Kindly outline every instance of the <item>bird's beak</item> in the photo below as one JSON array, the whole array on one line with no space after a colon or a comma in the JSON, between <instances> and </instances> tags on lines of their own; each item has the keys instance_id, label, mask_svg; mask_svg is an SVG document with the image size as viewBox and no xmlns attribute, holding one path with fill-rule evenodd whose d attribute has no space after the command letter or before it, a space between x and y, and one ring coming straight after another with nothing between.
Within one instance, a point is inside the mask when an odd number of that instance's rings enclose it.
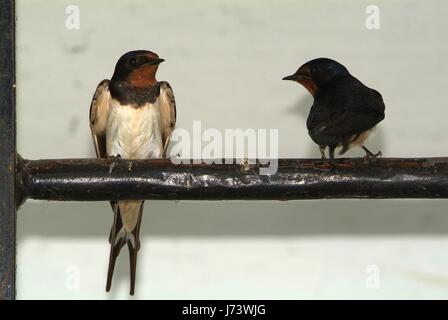
<instances>
[{"instance_id":1,"label":"bird's beak","mask_svg":"<svg viewBox=\"0 0 448 320\"><path fill-rule=\"evenodd\" d=\"M166 60L159 58L153 58L151 59L147 62L144 64L153 65L157 65L163 62L164 61Z\"/></svg>"},{"instance_id":2,"label":"bird's beak","mask_svg":"<svg viewBox=\"0 0 448 320\"><path fill-rule=\"evenodd\" d=\"M298 82L311 79L311 75L308 67L301 67L297 72L292 75L284 77L282 80L289 80Z\"/></svg>"},{"instance_id":3,"label":"bird's beak","mask_svg":"<svg viewBox=\"0 0 448 320\"><path fill-rule=\"evenodd\" d=\"M294 75L287 76L283 78L282 79L282 80L286 80L297 81L297 76L296 74L292 74Z\"/></svg>"}]
</instances>

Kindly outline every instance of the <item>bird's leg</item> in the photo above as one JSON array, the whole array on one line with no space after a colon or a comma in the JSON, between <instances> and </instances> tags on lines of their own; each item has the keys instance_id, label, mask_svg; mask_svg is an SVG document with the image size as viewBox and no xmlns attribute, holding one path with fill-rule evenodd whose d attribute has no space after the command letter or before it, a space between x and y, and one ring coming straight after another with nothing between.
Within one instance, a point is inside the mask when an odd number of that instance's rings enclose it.
<instances>
[{"instance_id":1,"label":"bird's leg","mask_svg":"<svg viewBox=\"0 0 448 320\"><path fill-rule=\"evenodd\" d=\"M325 152L326 146L324 145L319 145L320 152L321 154L321 158L322 160L326 160Z\"/></svg>"},{"instance_id":2,"label":"bird's leg","mask_svg":"<svg viewBox=\"0 0 448 320\"><path fill-rule=\"evenodd\" d=\"M116 155L108 156L108 158L115 161L115 160L120 159L121 159L121 155L119 154Z\"/></svg>"},{"instance_id":3,"label":"bird's leg","mask_svg":"<svg viewBox=\"0 0 448 320\"><path fill-rule=\"evenodd\" d=\"M373 153L363 145L361 145L361 147L366 153L365 158L370 160L375 159L382 156L382 152L380 151L379 151L375 154Z\"/></svg>"},{"instance_id":4,"label":"bird's leg","mask_svg":"<svg viewBox=\"0 0 448 320\"><path fill-rule=\"evenodd\" d=\"M121 158L120 154L116 154L118 155L108 156L108 158L112 160L112 164L111 162L109 169L109 174L111 174L115 166L115 161L119 159L121 159Z\"/></svg>"},{"instance_id":5,"label":"bird's leg","mask_svg":"<svg viewBox=\"0 0 448 320\"><path fill-rule=\"evenodd\" d=\"M329 153L330 161L331 163L334 159L334 155L336 147L337 146L331 145L329 147Z\"/></svg>"}]
</instances>

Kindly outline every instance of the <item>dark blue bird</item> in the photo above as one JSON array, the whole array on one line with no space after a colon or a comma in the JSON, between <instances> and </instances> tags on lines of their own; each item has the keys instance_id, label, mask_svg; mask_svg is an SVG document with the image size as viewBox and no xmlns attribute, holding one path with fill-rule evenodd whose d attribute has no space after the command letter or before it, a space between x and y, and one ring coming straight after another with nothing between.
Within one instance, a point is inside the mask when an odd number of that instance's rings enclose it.
<instances>
[{"instance_id":1,"label":"dark blue bird","mask_svg":"<svg viewBox=\"0 0 448 320\"><path fill-rule=\"evenodd\" d=\"M380 156L381 152L374 154L365 147L364 143L371 131L385 116L385 106L381 94L377 91L366 86L353 76L349 72L342 64L327 58L319 58L310 61L301 66L294 74L283 78L283 80L290 80L300 83L310 92L314 99L307 121L307 128L310 136L315 143L319 145L322 158L325 159L325 150L328 145L330 159L334 159L335 148L341 147L339 154L343 154L354 146L360 146L366 153L366 157L373 158Z\"/></svg>"}]
</instances>

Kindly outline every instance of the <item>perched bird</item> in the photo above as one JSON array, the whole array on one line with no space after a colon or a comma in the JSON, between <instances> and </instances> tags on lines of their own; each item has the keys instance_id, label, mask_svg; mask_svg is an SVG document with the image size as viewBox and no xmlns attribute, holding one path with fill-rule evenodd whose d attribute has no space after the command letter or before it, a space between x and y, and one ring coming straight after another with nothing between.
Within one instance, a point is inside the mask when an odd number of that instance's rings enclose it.
<instances>
[{"instance_id":1,"label":"perched bird","mask_svg":"<svg viewBox=\"0 0 448 320\"><path fill-rule=\"evenodd\" d=\"M294 74L283 78L283 80L291 80L302 84L314 98L314 102L311 108L307 121L307 128L310 136L315 143L319 145L322 158L325 159L325 150L328 145L330 159L334 159L334 152L337 147L341 147L339 154L343 154L354 146L360 146L366 153L366 158L375 158L381 155L381 152L374 154L365 147L364 143L372 129L385 117L385 106L381 94L375 90L366 86L350 74L348 70L341 64L328 58L319 58L310 61L301 66Z\"/></svg>"},{"instance_id":2,"label":"perched bird","mask_svg":"<svg viewBox=\"0 0 448 320\"><path fill-rule=\"evenodd\" d=\"M176 121L176 108L173 92L167 81L158 82L155 77L159 64L164 61L156 54L149 51L139 50L126 53L118 60L111 80L104 80L98 85L90 107L90 126L97 157L101 158L110 157L119 157L125 159L151 159L165 157L166 150ZM115 263L122 247L127 244L129 252L131 281L130 294L134 295L137 255L140 246L139 233L143 209L143 201L110 201L114 214L114 218L109 240L111 245L106 290L110 290Z\"/></svg>"}]
</instances>

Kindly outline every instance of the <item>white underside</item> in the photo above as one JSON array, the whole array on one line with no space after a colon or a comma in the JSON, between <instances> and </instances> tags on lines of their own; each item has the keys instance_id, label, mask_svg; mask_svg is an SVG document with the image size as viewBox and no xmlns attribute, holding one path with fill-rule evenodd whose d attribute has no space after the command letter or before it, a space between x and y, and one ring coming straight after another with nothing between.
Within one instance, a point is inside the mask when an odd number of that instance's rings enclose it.
<instances>
[{"instance_id":1,"label":"white underside","mask_svg":"<svg viewBox=\"0 0 448 320\"><path fill-rule=\"evenodd\" d=\"M117 101L111 99L111 102L106 131L106 149L109 156L119 156L124 159L147 159L162 158L163 150L163 145L159 121L160 117L159 112L158 100L153 104L148 104L139 108L128 106L119 105ZM140 207L143 201L119 201L120 213L123 224L123 228L125 232L132 232L137 224L140 212Z\"/></svg>"},{"instance_id":2,"label":"white underside","mask_svg":"<svg viewBox=\"0 0 448 320\"><path fill-rule=\"evenodd\" d=\"M162 158L163 146L161 132L159 122L160 117L159 113L158 100L153 104L147 104L143 107L137 108L119 105L117 101L112 100L107 124L106 135L106 145L108 156L119 156L124 159L143 159Z\"/></svg>"}]
</instances>

